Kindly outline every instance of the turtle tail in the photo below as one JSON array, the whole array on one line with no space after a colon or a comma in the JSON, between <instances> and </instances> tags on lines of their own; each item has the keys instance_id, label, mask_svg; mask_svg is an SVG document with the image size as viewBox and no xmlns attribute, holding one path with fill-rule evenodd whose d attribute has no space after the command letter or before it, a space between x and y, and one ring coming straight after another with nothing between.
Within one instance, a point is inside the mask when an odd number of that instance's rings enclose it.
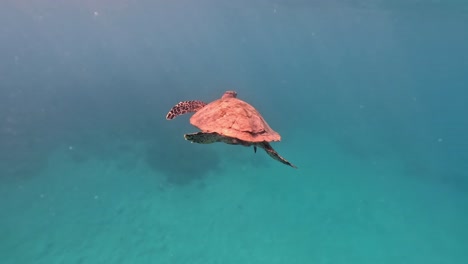
<instances>
[{"instance_id":1,"label":"turtle tail","mask_svg":"<svg viewBox=\"0 0 468 264\"><path fill-rule=\"evenodd\" d=\"M268 142L260 142L262 143L258 143L258 146L262 148L266 151L269 156L278 161L286 165L290 166L294 168L298 168L297 167L279 155L271 146Z\"/></svg>"},{"instance_id":2,"label":"turtle tail","mask_svg":"<svg viewBox=\"0 0 468 264\"><path fill-rule=\"evenodd\" d=\"M192 100L190 101L186 101L180 102L171 108L171 109L166 116L166 119L169 120L173 119L178 116L187 113L195 112L197 111L206 105L206 103L201 101L196 100Z\"/></svg>"}]
</instances>

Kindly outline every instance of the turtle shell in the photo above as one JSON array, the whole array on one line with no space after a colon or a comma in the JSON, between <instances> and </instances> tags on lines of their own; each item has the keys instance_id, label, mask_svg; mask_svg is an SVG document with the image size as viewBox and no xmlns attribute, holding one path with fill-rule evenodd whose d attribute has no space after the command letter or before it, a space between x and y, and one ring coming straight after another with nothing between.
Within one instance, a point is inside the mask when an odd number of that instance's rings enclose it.
<instances>
[{"instance_id":1,"label":"turtle shell","mask_svg":"<svg viewBox=\"0 0 468 264\"><path fill-rule=\"evenodd\" d=\"M234 97L224 97L208 104L196 112L190 119L191 124L199 128L202 132L217 133L224 136L236 138L248 142L263 142L280 141L280 135L271 128L256 109L248 103Z\"/></svg>"}]
</instances>

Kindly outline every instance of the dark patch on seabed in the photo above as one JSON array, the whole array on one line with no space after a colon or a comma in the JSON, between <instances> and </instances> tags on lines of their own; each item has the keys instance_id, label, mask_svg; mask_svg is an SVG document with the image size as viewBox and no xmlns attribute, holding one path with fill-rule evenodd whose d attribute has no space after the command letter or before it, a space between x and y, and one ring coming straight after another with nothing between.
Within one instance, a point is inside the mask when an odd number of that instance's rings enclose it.
<instances>
[{"instance_id":1,"label":"dark patch on seabed","mask_svg":"<svg viewBox=\"0 0 468 264\"><path fill-rule=\"evenodd\" d=\"M202 180L212 171L220 170L220 158L217 153L208 146L190 144L180 136L169 136L164 139L164 142L156 141L150 144L146 152L146 161L149 166L156 171L163 173L168 183L179 185L186 185L196 180Z\"/></svg>"}]
</instances>

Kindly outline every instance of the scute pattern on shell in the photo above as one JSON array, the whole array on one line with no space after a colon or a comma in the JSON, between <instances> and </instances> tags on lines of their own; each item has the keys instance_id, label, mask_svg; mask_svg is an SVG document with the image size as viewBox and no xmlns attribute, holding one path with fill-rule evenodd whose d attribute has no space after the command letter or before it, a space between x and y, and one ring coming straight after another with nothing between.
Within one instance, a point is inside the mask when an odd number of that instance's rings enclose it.
<instances>
[{"instance_id":1,"label":"scute pattern on shell","mask_svg":"<svg viewBox=\"0 0 468 264\"><path fill-rule=\"evenodd\" d=\"M249 142L278 141L281 139L280 135L271 128L256 109L248 103L234 97L229 97L216 100L206 105L193 115L190 120L191 124L197 127L204 132L215 132L224 136L236 138Z\"/></svg>"}]
</instances>

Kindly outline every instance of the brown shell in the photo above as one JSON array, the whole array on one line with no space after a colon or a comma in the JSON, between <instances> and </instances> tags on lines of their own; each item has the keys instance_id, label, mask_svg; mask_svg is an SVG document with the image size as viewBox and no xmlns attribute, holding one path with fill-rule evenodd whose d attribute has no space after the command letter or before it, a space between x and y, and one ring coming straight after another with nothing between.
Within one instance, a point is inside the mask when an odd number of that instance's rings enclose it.
<instances>
[{"instance_id":1,"label":"brown shell","mask_svg":"<svg viewBox=\"0 0 468 264\"><path fill-rule=\"evenodd\" d=\"M195 113L190 119L190 123L198 128L203 132L215 132L225 136L236 138L247 142L280 141L281 138L279 134L272 129L270 127L257 110L249 104L239 99L232 97L227 98L222 98L210 103Z\"/></svg>"}]
</instances>

